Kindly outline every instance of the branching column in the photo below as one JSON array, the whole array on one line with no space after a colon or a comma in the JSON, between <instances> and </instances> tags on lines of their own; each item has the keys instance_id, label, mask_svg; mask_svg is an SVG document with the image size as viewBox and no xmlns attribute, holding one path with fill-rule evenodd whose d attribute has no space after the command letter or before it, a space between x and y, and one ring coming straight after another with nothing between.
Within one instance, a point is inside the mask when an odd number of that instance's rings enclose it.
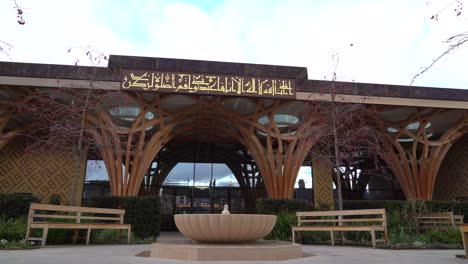
<instances>
[{"instance_id":1,"label":"branching column","mask_svg":"<svg viewBox=\"0 0 468 264\"><path fill-rule=\"evenodd\" d=\"M293 195L295 181L300 168L306 156L314 143L310 136L313 131L312 123L313 119L313 113L310 113L303 117L302 123L296 129L293 133L286 133L282 131L275 120L275 115L281 103L277 102L265 109L261 106L257 106L257 111L249 120L245 126L240 126L241 141L246 147L256 162L262 176L265 187L270 198L277 199L291 199ZM268 117L268 122L264 124L258 122L259 118L263 116ZM265 135L265 140L260 139L259 131Z\"/></svg>"},{"instance_id":2,"label":"branching column","mask_svg":"<svg viewBox=\"0 0 468 264\"><path fill-rule=\"evenodd\" d=\"M262 183L264 185L269 197L275 199L291 199L293 195L295 181L300 168L304 160L314 143L313 136L316 127L314 123L317 114L306 106L308 105L302 105L298 123L279 126L276 115L287 115L289 111L281 111L288 108L290 102L286 101L275 101L266 107L263 100L257 100L255 110L251 113L243 115L226 110L219 106L222 100L210 102L201 102L204 108L209 109L207 117L210 121L221 124L216 126L218 130L235 139L239 142L244 145L249 153L255 161L262 177Z\"/></svg>"},{"instance_id":3,"label":"branching column","mask_svg":"<svg viewBox=\"0 0 468 264\"><path fill-rule=\"evenodd\" d=\"M240 160L231 161L233 160L227 160L225 163L233 173L237 180L242 191L243 191L245 200L245 206L250 212L254 211L256 199L257 199L256 194L256 187L257 189L259 179L257 177L258 170L255 164L250 163L250 164L243 162Z\"/></svg>"},{"instance_id":4,"label":"branching column","mask_svg":"<svg viewBox=\"0 0 468 264\"><path fill-rule=\"evenodd\" d=\"M396 131L387 134L385 141L386 148L388 152L385 158L395 176L399 182L402 189L407 199L413 199L432 200L437 175L442 162L446 154L454 142L462 136L466 131L468 125L466 113L450 128L436 139L432 140L431 135L427 128L430 126L430 118L438 112L423 116L419 111L410 118L396 126L388 125Z\"/></svg>"},{"instance_id":5,"label":"branching column","mask_svg":"<svg viewBox=\"0 0 468 264\"><path fill-rule=\"evenodd\" d=\"M174 127L175 123L170 121L171 117L165 114L157 108L156 109L145 106L140 106L140 112L133 122L130 128L123 128L115 124L107 112L103 111L98 114L97 117L88 116L88 120L91 124L90 132L94 138L99 149L101 156L104 160L109 177L111 191L114 196L133 196L137 195L145 174L155 157L161 149L172 137L171 133ZM148 120L144 115L151 110L155 118Z\"/></svg>"},{"instance_id":6,"label":"branching column","mask_svg":"<svg viewBox=\"0 0 468 264\"><path fill-rule=\"evenodd\" d=\"M12 115L12 111L6 111L2 112L0 109L0 149L9 143L13 137L27 129L24 127L17 128L10 131L6 132L6 126L9 120L11 119Z\"/></svg>"}]
</instances>

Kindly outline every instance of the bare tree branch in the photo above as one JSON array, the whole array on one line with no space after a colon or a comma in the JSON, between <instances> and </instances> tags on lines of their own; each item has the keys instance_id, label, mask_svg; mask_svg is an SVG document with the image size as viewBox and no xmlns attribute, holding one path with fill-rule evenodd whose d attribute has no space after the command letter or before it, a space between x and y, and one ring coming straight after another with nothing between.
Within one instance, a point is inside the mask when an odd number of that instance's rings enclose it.
<instances>
[{"instance_id":1,"label":"bare tree branch","mask_svg":"<svg viewBox=\"0 0 468 264\"><path fill-rule=\"evenodd\" d=\"M410 85L413 85L414 82L418 77L426 72L432 67L441 59L447 55L455 49L459 48L461 46L465 43L468 42L468 31L463 33L455 35L449 38L445 41L446 43L450 44L449 48L439 56L435 59L433 60L431 64L426 67L412 78Z\"/></svg>"}]
</instances>

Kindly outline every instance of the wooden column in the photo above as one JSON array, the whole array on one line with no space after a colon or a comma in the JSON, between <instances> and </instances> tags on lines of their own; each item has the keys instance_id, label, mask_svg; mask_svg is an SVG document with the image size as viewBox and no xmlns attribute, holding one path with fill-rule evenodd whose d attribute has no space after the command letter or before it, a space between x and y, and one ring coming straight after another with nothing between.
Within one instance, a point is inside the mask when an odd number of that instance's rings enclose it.
<instances>
[{"instance_id":1,"label":"wooden column","mask_svg":"<svg viewBox=\"0 0 468 264\"><path fill-rule=\"evenodd\" d=\"M387 151L385 159L399 183L407 199L411 199L432 200L437 175L442 162L446 154L454 142L462 136L467 130L468 125L466 112L458 119L456 123L435 139L432 139L431 134L428 129L431 118L443 112L440 110L436 110L429 113L418 110L407 119L397 124L393 123L387 123L388 127L395 129L394 133L386 131L385 146ZM419 123L417 128L411 129L408 125Z\"/></svg>"},{"instance_id":2,"label":"wooden column","mask_svg":"<svg viewBox=\"0 0 468 264\"><path fill-rule=\"evenodd\" d=\"M285 131L284 127L280 127L274 118L276 114L288 114L280 109L290 106L291 101L274 101L266 107L263 100L256 100L254 112L247 114L241 114L226 110L222 107L223 99L219 98L214 100L200 100L198 114L191 114L199 120L210 120L210 124L216 124L216 129L243 144L256 163L269 197L275 199L291 199L293 194L295 181L300 168L304 160L314 143L313 136L316 131L315 112L306 105L301 105L300 122L291 126L289 131ZM183 130L190 131L194 126L188 126ZM262 118L264 122L258 122Z\"/></svg>"},{"instance_id":3,"label":"wooden column","mask_svg":"<svg viewBox=\"0 0 468 264\"><path fill-rule=\"evenodd\" d=\"M95 116L88 116L87 118L91 125L89 131L95 140L108 172L111 191L114 196L133 196L137 195L144 177L145 173L160 150L172 137L171 133L175 125L175 122L170 122L171 117L165 114L157 109L141 106L140 112L133 122L130 128L123 128L115 124L107 112L102 111ZM145 114L150 110L154 114L154 118L150 120L146 119ZM152 128L157 126L157 130Z\"/></svg>"},{"instance_id":4,"label":"wooden column","mask_svg":"<svg viewBox=\"0 0 468 264\"><path fill-rule=\"evenodd\" d=\"M11 130L7 132L6 130L6 126L8 122L11 118L14 112L6 110L2 112L0 109L0 149L10 142L15 136L25 131L27 129L24 127L22 127Z\"/></svg>"},{"instance_id":5,"label":"wooden column","mask_svg":"<svg viewBox=\"0 0 468 264\"><path fill-rule=\"evenodd\" d=\"M294 185L300 168L306 156L315 142L310 138L314 131L312 124L314 119L314 113L310 112L305 115L299 126L295 129L293 133L289 133L282 131L275 120L275 114L278 114L278 110L280 106L280 102L275 102L272 106L267 108L257 105L257 109L256 114L252 116L246 126L242 126L238 127L241 135L241 141L255 160L263 179L269 198L278 199L292 199L294 189ZM264 124L258 123L259 117L268 117L268 122ZM264 134L264 140L258 131Z\"/></svg>"},{"instance_id":6,"label":"wooden column","mask_svg":"<svg viewBox=\"0 0 468 264\"><path fill-rule=\"evenodd\" d=\"M305 105L296 115L300 122L288 126L289 131L285 131L284 124L279 125L275 119L275 115L289 113L281 109L297 110L293 106L287 105L292 101L275 101L271 104L266 105L264 100L255 100L255 109L246 115L224 107L223 98L194 97L196 104L189 105L177 111L165 112L161 107L159 94L152 102L146 102L139 97L140 110L139 114L132 123L131 127L125 128L114 123L108 113L103 111L96 115L88 118L92 126L90 130L98 145L110 177L111 190L114 195L136 195L141 185L145 173L161 148L173 137L185 137L189 136L209 139L214 136L219 135L232 138L243 144L256 163L266 189L270 198L292 198L296 178L299 170L306 156L314 143L313 136L315 129L315 113ZM144 117L148 110L154 114L154 119L148 120Z\"/></svg>"}]
</instances>

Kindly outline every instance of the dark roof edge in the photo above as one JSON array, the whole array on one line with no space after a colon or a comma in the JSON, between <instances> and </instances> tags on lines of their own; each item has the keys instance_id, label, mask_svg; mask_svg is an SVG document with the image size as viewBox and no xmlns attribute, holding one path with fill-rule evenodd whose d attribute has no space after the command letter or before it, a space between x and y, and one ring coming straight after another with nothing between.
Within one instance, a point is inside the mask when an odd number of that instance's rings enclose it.
<instances>
[{"instance_id":1,"label":"dark roof edge","mask_svg":"<svg viewBox=\"0 0 468 264\"><path fill-rule=\"evenodd\" d=\"M4 62L0 61L0 76L30 77L41 78L67 79L84 80L114 81L118 81L120 76L106 67L78 66L67 65L51 64L25 63L9 62Z\"/></svg>"},{"instance_id":2,"label":"dark roof edge","mask_svg":"<svg viewBox=\"0 0 468 264\"><path fill-rule=\"evenodd\" d=\"M243 76L261 77L285 79L295 79L300 86L307 79L307 67L286 66L230 62L208 61L183 59L165 58L140 57L117 55L110 55L108 68L117 69L149 70L154 71L177 72L192 73Z\"/></svg>"},{"instance_id":3,"label":"dark roof edge","mask_svg":"<svg viewBox=\"0 0 468 264\"><path fill-rule=\"evenodd\" d=\"M317 80L307 80L302 86L298 87L297 92L326 93L333 92L333 85L334 87L334 93L339 94L362 96L391 97L417 99L444 100L455 101L468 101L468 90L461 89L413 86L396 85L367 83L331 81Z\"/></svg>"},{"instance_id":4,"label":"dark roof edge","mask_svg":"<svg viewBox=\"0 0 468 264\"><path fill-rule=\"evenodd\" d=\"M0 76L32 77L39 78L70 79L120 82L120 69L128 69L196 73L207 73L223 75L240 75L289 79L297 79L297 92L330 93L333 83L335 87L335 93L341 94L361 96L394 97L416 99L447 100L454 101L468 101L468 90L448 88L438 88L415 86L394 85L350 82L335 82L320 80L307 80L307 68L299 67L223 62L180 59L136 57L132 56L110 55L108 67L75 66L69 65L5 62L0 62Z\"/></svg>"}]
</instances>

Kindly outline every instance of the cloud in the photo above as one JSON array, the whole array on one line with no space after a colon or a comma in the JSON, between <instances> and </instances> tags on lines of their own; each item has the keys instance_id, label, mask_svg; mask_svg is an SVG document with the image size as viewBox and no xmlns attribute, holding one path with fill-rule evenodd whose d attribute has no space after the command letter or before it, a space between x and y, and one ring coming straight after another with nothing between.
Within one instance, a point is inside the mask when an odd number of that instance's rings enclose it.
<instances>
[{"instance_id":1,"label":"cloud","mask_svg":"<svg viewBox=\"0 0 468 264\"><path fill-rule=\"evenodd\" d=\"M216 180L216 186L239 186L236 179L229 168L224 164L213 164L213 168L211 163L197 163L194 168L194 163L178 163L171 171L166 179L165 184L185 185L189 186L193 186L193 177L195 177L195 186L209 186L213 174L213 180Z\"/></svg>"},{"instance_id":2,"label":"cloud","mask_svg":"<svg viewBox=\"0 0 468 264\"><path fill-rule=\"evenodd\" d=\"M211 163L198 163L195 167L195 175L194 174L194 167L193 163L181 163L183 162L177 164L169 174L164 183L170 185L172 184L184 186L192 186L193 182L193 177L195 176L195 185L198 186L209 186L211 179ZM216 186L239 186L236 179L229 168L224 164L213 164L213 177L216 181ZM102 181L107 181L108 177L104 162L100 160L88 160L86 170L86 181L91 181L95 180Z\"/></svg>"},{"instance_id":3,"label":"cloud","mask_svg":"<svg viewBox=\"0 0 468 264\"><path fill-rule=\"evenodd\" d=\"M338 80L409 85L412 77L448 47L442 41L454 34L467 31L466 15L457 18L449 8L440 14L438 22L429 17L447 5L446 1L414 1L396 0L372 1L368 0L352 1L262 1L231 0L219 1L214 6L212 1L134 1L125 3L113 1L44 1L22 0L19 5L25 7L27 24L23 26L16 25L16 14L12 3L4 0L0 6L1 40L12 43L14 47L10 53L12 60L48 63L74 63L78 57L80 64L89 64L78 48L71 55L65 52L70 47L90 47L107 54L118 54L271 64L308 66L309 78L318 79L331 78L336 61L331 56L338 53L340 58L337 72ZM468 47L462 47L442 60L431 70L416 80L415 85L462 88L468 83L468 78L463 67L468 55Z\"/></svg>"}]
</instances>

